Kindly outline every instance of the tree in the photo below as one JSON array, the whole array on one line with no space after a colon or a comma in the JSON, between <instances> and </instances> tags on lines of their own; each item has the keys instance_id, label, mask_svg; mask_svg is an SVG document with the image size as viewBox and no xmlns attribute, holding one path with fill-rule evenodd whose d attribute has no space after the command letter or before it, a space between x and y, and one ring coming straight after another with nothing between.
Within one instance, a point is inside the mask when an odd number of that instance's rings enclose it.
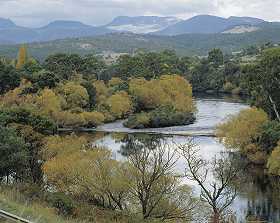
<instances>
[{"instance_id":1,"label":"tree","mask_svg":"<svg viewBox=\"0 0 280 223\"><path fill-rule=\"evenodd\" d=\"M26 167L27 169L25 174L27 178L26 180L32 179L31 180L31 182L38 184L44 183L43 182L42 163L42 155L43 141L44 135L35 131L32 126L17 124L11 124L10 126L17 131L17 133L25 142L28 158L26 163Z\"/></svg>"},{"instance_id":2,"label":"tree","mask_svg":"<svg viewBox=\"0 0 280 223\"><path fill-rule=\"evenodd\" d=\"M92 83L88 81L85 81L80 85L86 89L89 96L89 109L91 109L95 107L96 105L96 93L97 95L96 89L93 84L94 83Z\"/></svg>"},{"instance_id":3,"label":"tree","mask_svg":"<svg viewBox=\"0 0 280 223\"><path fill-rule=\"evenodd\" d=\"M135 100L137 104L137 109L141 111L142 110L151 110L163 106L172 106L176 111L189 112L195 112L195 107L192 98L192 88L188 81L182 77L178 75L163 75L158 79L148 81L144 79L132 79L129 83L129 92Z\"/></svg>"},{"instance_id":4,"label":"tree","mask_svg":"<svg viewBox=\"0 0 280 223\"><path fill-rule=\"evenodd\" d=\"M83 197L90 201L107 208L123 210L126 204L123 200L128 196L127 191L127 181L123 178L124 174L123 164L111 158L112 154L109 150L98 148L91 148L89 144L85 138L73 136L61 137L57 136L48 138L45 149L47 161L44 165L43 169L50 184L55 186L60 191L78 197Z\"/></svg>"},{"instance_id":5,"label":"tree","mask_svg":"<svg viewBox=\"0 0 280 223\"><path fill-rule=\"evenodd\" d=\"M70 80L73 75L80 72L81 71L81 67L83 64L83 60L79 55L73 54L57 54L49 56L45 61L44 64L44 68L56 74L57 74L60 79Z\"/></svg>"},{"instance_id":6,"label":"tree","mask_svg":"<svg viewBox=\"0 0 280 223\"><path fill-rule=\"evenodd\" d=\"M269 173L277 176L280 176L280 161L279 163L280 157L280 140L277 147L275 147L270 156L267 163L267 166L269 170Z\"/></svg>"},{"instance_id":7,"label":"tree","mask_svg":"<svg viewBox=\"0 0 280 223\"><path fill-rule=\"evenodd\" d=\"M0 61L0 94L6 93L6 92L15 88L19 86L20 84L20 75L18 71L12 66L11 65L7 65Z\"/></svg>"},{"instance_id":8,"label":"tree","mask_svg":"<svg viewBox=\"0 0 280 223\"><path fill-rule=\"evenodd\" d=\"M190 220L192 211L195 208L196 204L189 194L190 191L186 191L181 187L175 172L174 168L178 159L175 152L164 143L153 149L143 146L141 150L136 150L128 156L129 171L126 172L129 174L129 190L134 198L136 199L136 204L140 204L143 219L149 219L156 218L164 220L177 219L181 219Z\"/></svg>"},{"instance_id":9,"label":"tree","mask_svg":"<svg viewBox=\"0 0 280 223\"><path fill-rule=\"evenodd\" d=\"M27 49L26 45L22 45L19 49L17 62L16 67L18 70L22 68L23 68L23 67L27 62Z\"/></svg>"},{"instance_id":10,"label":"tree","mask_svg":"<svg viewBox=\"0 0 280 223\"><path fill-rule=\"evenodd\" d=\"M21 174L25 171L27 162L28 160L28 154L26 145L23 139L17 135L16 131L13 129L1 126L0 129L0 178L2 178L6 177L6 180L8 184L10 178L17 180L21 179Z\"/></svg>"},{"instance_id":11,"label":"tree","mask_svg":"<svg viewBox=\"0 0 280 223\"><path fill-rule=\"evenodd\" d=\"M129 95L124 91L120 91L108 98L107 103L109 107L111 114L118 119L126 117L129 113L131 113L133 108L132 101Z\"/></svg>"},{"instance_id":12,"label":"tree","mask_svg":"<svg viewBox=\"0 0 280 223\"><path fill-rule=\"evenodd\" d=\"M32 111L25 108L17 107L13 107L15 108L4 108L0 109L0 125L3 126L7 126L12 123L16 123L26 125L33 126L34 130L40 133L45 134L53 133L56 129L56 127L55 123L45 116L40 115L33 112Z\"/></svg>"},{"instance_id":13,"label":"tree","mask_svg":"<svg viewBox=\"0 0 280 223\"><path fill-rule=\"evenodd\" d=\"M55 94L54 91L46 88L47 89L42 90L38 96L37 97L36 102L38 107L42 114L52 118L53 119L55 119L56 116L58 112L59 112L62 110L63 98L58 95Z\"/></svg>"},{"instance_id":14,"label":"tree","mask_svg":"<svg viewBox=\"0 0 280 223\"><path fill-rule=\"evenodd\" d=\"M216 68L220 66L221 64L222 66L224 62L224 58L223 53L220 49L213 49L213 50L209 52L208 57L208 61L214 65L215 68L216 66Z\"/></svg>"},{"instance_id":15,"label":"tree","mask_svg":"<svg viewBox=\"0 0 280 223\"><path fill-rule=\"evenodd\" d=\"M101 80L101 76L102 72L106 69L106 65L104 61L100 59L93 55L88 55L83 58L83 62L80 71L82 73L84 78L88 80L92 80L94 79Z\"/></svg>"},{"instance_id":16,"label":"tree","mask_svg":"<svg viewBox=\"0 0 280 223\"><path fill-rule=\"evenodd\" d=\"M269 49L264 51L262 55L260 60L256 64L248 65L242 68L245 78L246 85L252 97L253 102L256 106L260 107L266 111L271 117L271 118L276 119L280 122L280 116L279 112L280 102L279 97L280 99L280 71L279 65L280 57L280 48Z\"/></svg>"},{"instance_id":17,"label":"tree","mask_svg":"<svg viewBox=\"0 0 280 223\"><path fill-rule=\"evenodd\" d=\"M59 80L55 73L49 71L43 70L38 71L40 72L33 73L33 74L30 81L33 83L33 87L36 89L53 88L58 84Z\"/></svg>"},{"instance_id":18,"label":"tree","mask_svg":"<svg viewBox=\"0 0 280 223\"><path fill-rule=\"evenodd\" d=\"M64 85L61 85L59 90L60 90L67 103L67 108L70 109L79 108L83 108L87 106L89 102L89 96L87 90L82 86L74 82L68 82Z\"/></svg>"},{"instance_id":19,"label":"tree","mask_svg":"<svg viewBox=\"0 0 280 223\"><path fill-rule=\"evenodd\" d=\"M263 110L259 109L253 107L242 111L238 115L230 117L225 123L221 124L217 127L217 136L224 140L224 142L227 147L235 149L239 149L245 151L248 145L255 142L261 135L263 123L264 125L268 120L267 114Z\"/></svg>"},{"instance_id":20,"label":"tree","mask_svg":"<svg viewBox=\"0 0 280 223\"><path fill-rule=\"evenodd\" d=\"M229 207L233 202L237 194L236 188L233 188L232 185L235 180L237 176L238 170L231 164L230 160L222 157L220 158L215 157L215 159L210 163L202 159L198 153L199 152L196 146L191 139L187 144L181 145L177 145L177 149L179 153L186 163L186 169L184 175L186 178L196 182L201 189L201 193L200 197L202 201L207 203L212 209L212 214L209 220L210 222L217 223L223 222L227 214ZM212 182L209 179L210 174L213 174L216 180Z\"/></svg>"}]
</instances>

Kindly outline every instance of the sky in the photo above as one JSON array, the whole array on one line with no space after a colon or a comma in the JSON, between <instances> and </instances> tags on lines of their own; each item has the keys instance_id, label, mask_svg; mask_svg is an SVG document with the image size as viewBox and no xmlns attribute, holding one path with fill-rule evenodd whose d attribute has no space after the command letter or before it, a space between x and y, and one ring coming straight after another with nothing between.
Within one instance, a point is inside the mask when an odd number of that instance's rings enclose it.
<instances>
[{"instance_id":1,"label":"sky","mask_svg":"<svg viewBox=\"0 0 280 223\"><path fill-rule=\"evenodd\" d=\"M101 25L109 23L112 19L118 16L133 16L146 15L169 16L173 16L185 19L201 14L207 14L225 17L234 16L249 16L261 18L270 21L280 21L280 0L0 0L0 17L5 18L10 18L19 25L31 27L37 27L45 25L51 21L58 20L77 20L90 25Z\"/></svg>"}]
</instances>

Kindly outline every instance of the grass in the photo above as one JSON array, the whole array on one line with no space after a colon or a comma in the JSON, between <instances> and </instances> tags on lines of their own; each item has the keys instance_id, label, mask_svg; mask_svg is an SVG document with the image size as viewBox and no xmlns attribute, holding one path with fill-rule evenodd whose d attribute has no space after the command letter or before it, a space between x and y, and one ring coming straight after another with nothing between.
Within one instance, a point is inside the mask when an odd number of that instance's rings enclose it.
<instances>
[{"instance_id":1,"label":"grass","mask_svg":"<svg viewBox=\"0 0 280 223\"><path fill-rule=\"evenodd\" d=\"M65 219L57 215L55 209L44 206L44 204L29 202L27 202L25 197L21 195L18 191L11 189L5 189L1 188L0 191L0 209L4 209L3 210L19 216L35 223L74 223L83 222L81 221L74 221L76 220ZM11 221L6 221L0 219L0 222L9 222Z\"/></svg>"}]
</instances>

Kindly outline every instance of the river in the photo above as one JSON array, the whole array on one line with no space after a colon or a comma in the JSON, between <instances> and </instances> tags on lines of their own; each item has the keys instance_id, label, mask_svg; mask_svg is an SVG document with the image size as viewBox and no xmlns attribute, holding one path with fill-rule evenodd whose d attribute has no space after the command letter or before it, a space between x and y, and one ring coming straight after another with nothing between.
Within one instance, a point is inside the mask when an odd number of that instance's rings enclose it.
<instances>
[{"instance_id":1,"label":"river","mask_svg":"<svg viewBox=\"0 0 280 223\"><path fill-rule=\"evenodd\" d=\"M230 116L236 114L240 111L249 107L241 98L225 97L198 96L196 97L197 109L197 119L195 123L187 126L180 126L156 129L134 130L129 129L122 126L123 121L119 121L101 126L97 129L97 133L90 134L84 133L93 138L94 143L100 145L105 146L112 150L114 158L120 160L124 159L135 142L150 145L156 145L157 142L164 140L167 144L171 145L182 143L188 140L189 136L194 136L194 140L200 150L200 154L206 159L209 160L220 154L229 151L214 137L214 131L216 125L225 121ZM246 222L246 219L259 220L263 222L280 222L280 189L275 186L272 180L265 176L263 168L252 167L242 170L242 182L239 182L238 195L231 208L236 217L236 222ZM178 171L182 171L184 167L183 159L178 161L177 166ZM198 194L199 189L195 183L188 182Z\"/></svg>"}]
</instances>

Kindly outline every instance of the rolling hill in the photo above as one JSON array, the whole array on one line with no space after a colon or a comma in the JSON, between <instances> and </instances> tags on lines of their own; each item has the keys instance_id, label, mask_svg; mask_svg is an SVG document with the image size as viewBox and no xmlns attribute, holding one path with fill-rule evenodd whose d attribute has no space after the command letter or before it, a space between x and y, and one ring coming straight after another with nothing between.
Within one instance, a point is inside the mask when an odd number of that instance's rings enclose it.
<instances>
[{"instance_id":1,"label":"rolling hill","mask_svg":"<svg viewBox=\"0 0 280 223\"><path fill-rule=\"evenodd\" d=\"M259 25L265 22L265 21L260 19L248 17L234 17L224 18L215 16L207 15L200 15L191 18L187 20L182 21L170 26L165 29L158 32L156 32L156 34L161 35L177 35L189 33L202 33L206 34L215 33L220 33L235 26L246 25Z\"/></svg>"},{"instance_id":2,"label":"rolling hill","mask_svg":"<svg viewBox=\"0 0 280 223\"><path fill-rule=\"evenodd\" d=\"M116 31L129 32L141 34L154 32L162 30L181 21L180 19L173 17L169 17L147 16L129 17L127 16L120 16L116 18L110 23L105 26L108 30L109 29Z\"/></svg>"},{"instance_id":3,"label":"rolling hill","mask_svg":"<svg viewBox=\"0 0 280 223\"><path fill-rule=\"evenodd\" d=\"M229 33L199 34L187 34L175 36L167 36L149 35L126 33L113 33L100 36L83 38L76 38L37 43L32 43L28 44L28 50L31 55L36 58L42 60L51 54L58 53L77 53L82 55L89 54L101 54L110 52L121 53L132 53L137 50L160 51L167 49L174 50L180 55L198 55L202 56L207 54L208 51L214 48L221 48L224 52L228 53L241 50L243 48L253 45L260 45L269 42L276 43L280 42L280 23L264 23L259 30L251 32L233 34ZM10 57L15 57L18 51L19 45L0 45L0 55L4 55Z\"/></svg>"}]
</instances>

